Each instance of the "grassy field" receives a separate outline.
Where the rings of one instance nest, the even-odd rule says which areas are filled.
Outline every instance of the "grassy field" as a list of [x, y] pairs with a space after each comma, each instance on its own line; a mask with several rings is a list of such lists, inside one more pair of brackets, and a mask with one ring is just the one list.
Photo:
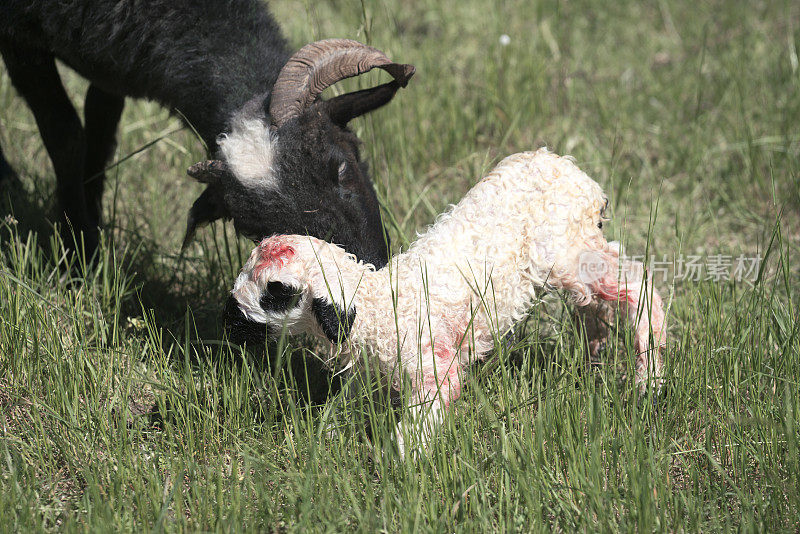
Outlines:
[[[401, 247], [504, 155], [545, 145], [572, 156], [609, 193], [613, 217], [605, 234], [624, 241], [630, 254], [646, 254], [668, 270], [655, 278], [668, 306], [669, 338], [665, 389], [656, 402], [638, 401], [632, 379], [632, 341], [623, 329], [604, 353], [604, 365], [586, 371], [583, 342], [570, 321], [570, 308], [555, 296], [536, 308], [490, 362], [473, 368], [462, 397], [426, 458], [402, 460], [387, 453], [392, 415], [362, 394], [370, 385], [337, 377], [328, 398], [315, 371], [307, 381], [303, 361], [314, 361], [315, 346], [301, 339], [287, 340], [267, 358], [262, 349], [245, 352], [224, 342], [219, 311], [250, 243], [239, 241], [220, 223], [204, 231], [185, 257], [178, 256], [187, 210], [202, 188], [183, 173], [203, 156], [201, 145], [157, 104], [128, 101], [120, 130], [121, 140], [105, 198], [107, 243], [98, 266], [78, 282], [68, 277], [45, 217], [53, 211], [54, 176], [31, 115], [0, 69], [0, 144], [21, 180], [3, 192], [2, 213], [14, 213], [0, 225], [0, 528], [15, 531], [488, 531], [789, 531], [800, 530], [800, 267], [800, 2], [652, 2], [508, 1], [488, 10], [480, 0], [304, 2], [278, 0], [272, 8], [293, 46], [324, 37], [351, 37], [376, 45], [399, 61], [416, 64], [418, 74], [389, 107], [352, 125], [363, 142], [395, 250]], [[762, 258], [745, 277], [719, 276], [720, 268], [740, 258]], [[86, 83], [64, 68], [64, 79], [78, 104]], [[690, 256], [705, 269], [684, 277]]]

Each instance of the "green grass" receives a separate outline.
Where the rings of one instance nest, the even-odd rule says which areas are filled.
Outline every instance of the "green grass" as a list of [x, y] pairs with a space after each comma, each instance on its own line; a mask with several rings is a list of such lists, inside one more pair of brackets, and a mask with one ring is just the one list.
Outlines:
[[[465, 391], [426, 458], [404, 461], [386, 454], [393, 415], [363, 394], [367, 386], [352, 378], [332, 398], [306, 402], [309, 381], [300, 375], [316, 347], [304, 340], [290, 340], [267, 359], [263, 350], [243, 351], [222, 342], [219, 311], [249, 245], [219, 223], [207, 231], [182, 259], [178, 254], [186, 212], [201, 189], [183, 171], [203, 156], [201, 144], [154, 103], [128, 102], [121, 126], [118, 161], [160, 139], [110, 171], [106, 198], [107, 242], [96, 268], [76, 281], [65, 268], [44, 216], [52, 211], [55, 179], [32, 117], [0, 69], [0, 143], [22, 182], [1, 201], [17, 218], [0, 226], [0, 521], [4, 531], [56, 530], [527, 531], [795, 531], [800, 529], [800, 331], [798, 324], [800, 220], [800, 5], [796, 2], [561, 2], [507, 2], [492, 9], [475, 0], [275, 3], [274, 10], [293, 46], [331, 36], [360, 38], [417, 67], [417, 75], [389, 107], [353, 124], [364, 144], [395, 250], [403, 245], [504, 155], [544, 145], [572, 156], [610, 195], [614, 218], [605, 233], [626, 242], [628, 252], [672, 260], [678, 255], [766, 256], [756, 282], [658, 280], [670, 310], [666, 387], [657, 402], [637, 401], [631, 376], [632, 342], [624, 330], [606, 352], [605, 365], [586, 371], [581, 338], [569, 320], [569, 308], [556, 298], [535, 309], [510, 342], [500, 342], [495, 359], [472, 369]], [[86, 83], [63, 68], [69, 91], [79, 103]]]

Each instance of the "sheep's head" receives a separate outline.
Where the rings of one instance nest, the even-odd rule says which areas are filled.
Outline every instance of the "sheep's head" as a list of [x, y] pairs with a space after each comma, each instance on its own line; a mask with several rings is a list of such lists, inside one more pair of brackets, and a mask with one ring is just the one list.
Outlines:
[[364, 274], [374, 269], [371, 265], [362, 263], [339, 247], [312, 237], [295, 235], [280, 235], [265, 239], [254, 249], [236, 281], [225, 309], [225, 322], [232, 340], [239, 343], [247, 341], [262, 342], [266, 336], [277, 337], [283, 333], [296, 334], [308, 332], [319, 336], [323, 335], [333, 342], [343, 340], [349, 332], [355, 317], [354, 299]]
[[[184, 246], [190, 241], [197, 227], [220, 218], [231, 218], [238, 232], [256, 241], [273, 234], [307, 234], [339, 244], [363, 261], [382, 266], [388, 260], [388, 245], [381, 221], [379, 205], [366, 166], [360, 159], [358, 138], [347, 128], [348, 122], [389, 102], [399, 87], [405, 86], [415, 71], [412, 66], [393, 63], [380, 51], [350, 40], [329, 40], [310, 44], [296, 53], [284, 67], [271, 93], [252, 99], [232, 119], [229, 131], [218, 138], [219, 160], [200, 163], [189, 168], [189, 175], [209, 185], [191, 209]], [[376, 67], [386, 70], [394, 77], [394, 81], [369, 89], [322, 100], [318, 97], [325, 88], [342, 79], [363, 73]]]

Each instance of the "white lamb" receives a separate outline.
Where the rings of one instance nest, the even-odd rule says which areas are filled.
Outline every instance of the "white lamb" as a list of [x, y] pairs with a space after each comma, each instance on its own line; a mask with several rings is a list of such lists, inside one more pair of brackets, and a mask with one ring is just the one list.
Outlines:
[[[359, 262], [338, 246], [307, 236], [281, 235], [265, 239], [254, 250], [235, 283], [227, 313], [230, 328], [249, 335], [309, 332], [341, 345], [336, 364], [345, 366], [361, 352], [397, 382], [403, 372], [411, 382], [412, 399], [407, 400], [412, 419], [421, 424], [423, 446], [449, 404], [459, 396], [465, 367], [490, 352], [495, 336], [502, 335], [526, 315], [541, 289], [565, 289], [578, 305], [600, 310], [602, 301], [618, 304], [635, 327], [636, 353], [636, 382], [643, 388], [660, 380], [662, 366], [660, 353], [665, 344], [663, 300], [644, 276], [642, 265], [620, 260], [618, 246], [605, 240], [600, 227], [607, 201], [599, 185], [582, 172], [571, 160], [543, 149], [508, 156], [411, 245], [407, 251], [393, 257], [387, 266], [377, 271], [370, 265]], [[403, 430], [397, 430], [401, 452]]]

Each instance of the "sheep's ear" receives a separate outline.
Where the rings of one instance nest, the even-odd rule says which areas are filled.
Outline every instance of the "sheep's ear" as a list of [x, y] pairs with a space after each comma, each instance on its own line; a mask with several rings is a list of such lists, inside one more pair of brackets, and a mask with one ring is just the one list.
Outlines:
[[259, 301], [260, 307], [266, 312], [285, 312], [299, 301], [303, 293], [297, 288], [275, 281], [270, 281], [262, 292]]
[[189, 167], [186, 174], [198, 181], [209, 185], [201, 195], [194, 203], [188, 214], [187, 227], [181, 250], [184, 251], [193, 238], [198, 228], [223, 217], [228, 217], [220, 192], [220, 183], [230, 176], [231, 172], [227, 164], [220, 160], [205, 160], [197, 163]]
[[198, 228], [221, 218], [225, 218], [229, 217], [224, 205], [220, 192], [216, 186], [210, 185], [197, 199], [190, 210], [187, 220], [187, 227], [181, 250], [185, 250], [188, 245], [192, 240]]
[[394, 81], [376, 87], [337, 96], [317, 104], [326, 111], [334, 123], [345, 127], [349, 121], [381, 107], [389, 102], [401, 86], [398, 82]]
[[346, 312], [337, 305], [329, 302], [321, 298], [314, 298], [312, 304], [312, 310], [317, 321], [327, 338], [333, 343], [339, 343], [347, 339], [356, 315], [356, 310], [352, 308]]
[[220, 160], [209, 160], [199, 162], [189, 167], [187, 174], [191, 177], [200, 182], [208, 184], [217, 184], [227, 175], [231, 174], [230, 170], [225, 162]]

